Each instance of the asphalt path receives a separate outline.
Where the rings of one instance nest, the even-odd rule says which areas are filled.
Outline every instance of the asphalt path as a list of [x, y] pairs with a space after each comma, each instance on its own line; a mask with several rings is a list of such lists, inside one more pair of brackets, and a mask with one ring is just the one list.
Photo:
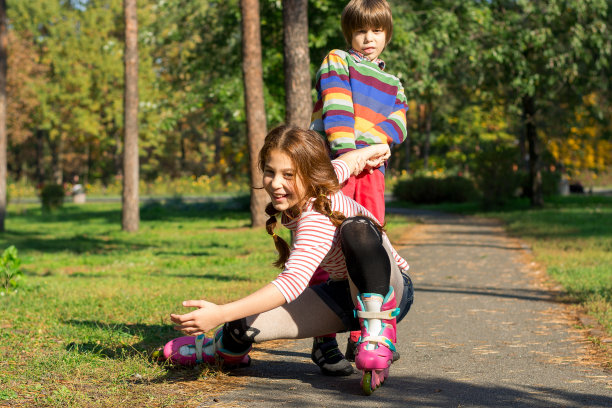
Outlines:
[[[417, 226], [394, 243], [411, 265], [410, 273], [415, 285], [415, 302], [411, 311], [398, 327], [398, 349], [402, 356], [391, 368], [390, 378], [369, 397], [363, 395], [359, 384], [360, 374], [339, 378], [322, 376], [310, 359], [311, 340], [285, 341], [259, 345], [254, 351], [252, 366], [231, 372], [227, 380], [242, 384], [236, 390], [207, 397], [201, 407], [548, 407], [612, 407], [612, 375], [603, 369], [583, 331], [576, 329], [576, 319], [571, 308], [561, 302], [562, 292], [546, 283], [543, 270], [533, 262], [529, 249], [519, 241], [506, 236], [501, 225], [492, 220], [424, 212], [404, 212], [418, 220]], [[347, 336], [339, 334], [339, 342], [344, 345]]]

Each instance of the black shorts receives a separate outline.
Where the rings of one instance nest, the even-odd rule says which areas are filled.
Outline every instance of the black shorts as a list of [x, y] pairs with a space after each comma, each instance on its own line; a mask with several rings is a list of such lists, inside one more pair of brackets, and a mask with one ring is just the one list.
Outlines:
[[[356, 331], [360, 330], [359, 322], [354, 313], [355, 306], [352, 299], [348, 280], [336, 281], [329, 280], [326, 282], [311, 287], [324, 302], [335, 312], [345, 325], [347, 331]], [[414, 291], [412, 282], [408, 274], [402, 273], [404, 281], [404, 290], [399, 303], [400, 312], [395, 321], [399, 323], [409, 311], [414, 299]]]

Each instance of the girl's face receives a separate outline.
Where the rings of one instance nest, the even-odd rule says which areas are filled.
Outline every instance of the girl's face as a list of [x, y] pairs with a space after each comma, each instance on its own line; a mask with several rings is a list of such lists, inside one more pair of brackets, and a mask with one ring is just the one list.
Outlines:
[[265, 190], [270, 196], [273, 207], [279, 212], [288, 210], [293, 207], [301, 201], [303, 192], [303, 184], [297, 173], [294, 162], [284, 153], [276, 149], [271, 151], [265, 165], [263, 175], [263, 185]]
[[352, 41], [351, 45], [353, 49], [363, 54], [368, 60], [373, 61], [381, 55], [386, 45], [386, 32], [381, 28], [367, 28], [355, 30], [352, 35]]

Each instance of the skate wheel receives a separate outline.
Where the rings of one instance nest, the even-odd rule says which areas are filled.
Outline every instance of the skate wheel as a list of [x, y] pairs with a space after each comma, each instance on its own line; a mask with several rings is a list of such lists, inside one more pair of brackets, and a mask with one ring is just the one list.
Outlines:
[[370, 371], [366, 371], [363, 376], [362, 379], [362, 390], [364, 391], [365, 395], [371, 395], [375, 388], [372, 387], [372, 372]]

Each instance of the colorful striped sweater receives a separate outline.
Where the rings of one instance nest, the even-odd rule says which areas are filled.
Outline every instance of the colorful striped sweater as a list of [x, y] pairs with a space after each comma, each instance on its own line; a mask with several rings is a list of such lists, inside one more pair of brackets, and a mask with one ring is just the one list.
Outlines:
[[[334, 280], [346, 280], [348, 276], [345, 260], [338, 237], [338, 228], [334, 226], [328, 217], [313, 210], [312, 205], [312, 198], [298, 218], [290, 218], [283, 213], [282, 224], [294, 232], [293, 245], [291, 252], [284, 269], [272, 283], [276, 286], [283, 295], [288, 303], [296, 299], [308, 286], [310, 280], [319, 265], [330, 274], [330, 278]], [[365, 215], [374, 218], [369, 211], [340, 191], [330, 196], [332, 211], [340, 211], [347, 217], [359, 215]], [[342, 183], [350, 177], [351, 173], [346, 163], [340, 160], [332, 161], [338, 180]], [[406, 271], [410, 268], [408, 264], [393, 248], [383, 232], [383, 238], [391, 250], [393, 258], [401, 271]]]
[[373, 144], [386, 143], [390, 145], [403, 142], [406, 137], [406, 114], [408, 107], [402, 84], [398, 78], [383, 71], [379, 65], [370, 61], [354, 50], [348, 52], [340, 50], [332, 50], [325, 58], [317, 74], [316, 82], [317, 100], [313, 112], [310, 128], [324, 135], [329, 142], [333, 158], [347, 151]]

